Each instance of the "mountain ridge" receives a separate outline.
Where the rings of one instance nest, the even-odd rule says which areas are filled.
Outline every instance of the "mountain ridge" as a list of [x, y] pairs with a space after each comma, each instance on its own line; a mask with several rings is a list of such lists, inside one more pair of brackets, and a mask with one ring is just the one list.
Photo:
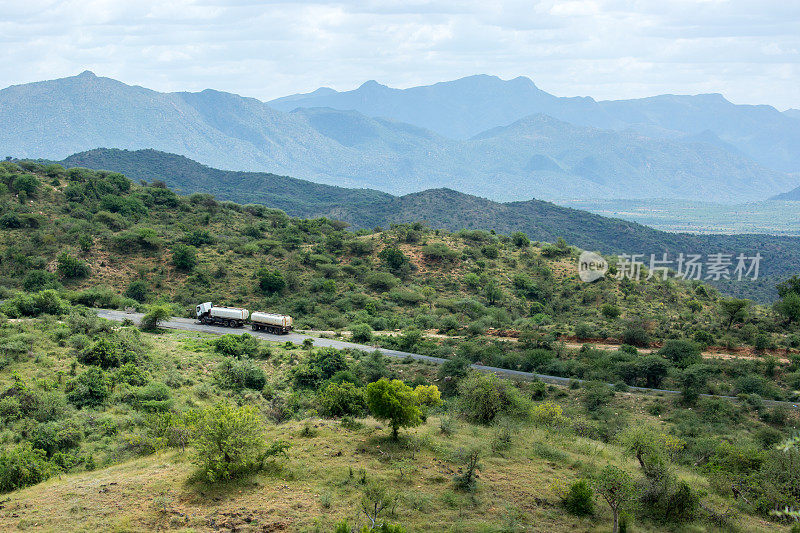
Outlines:
[[[693, 198], [698, 194], [712, 194], [722, 202], [757, 201], [799, 185], [800, 178], [764, 168], [744, 155], [729, 152], [727, 141], [714, 134], [682, 141], [683, 134], [671, 132], [645, 134], [577, 124], [548, 114], [527, 115], [498, 130], [464, 141], [452, 140], [418, 124], [328, 108], [298, 108], [289, 112], [278, 111], [261, 101], [210, 89], [199, 92], [161, 93], [85, 72], [78, 76], [0, 89], [0, 121], [20, 126], [0, 130], [0, 149], [10, 156], [57, 159], [100, 146], [133, 150], [150, 148], [180, 154], [216, 168], [255, 171], [267, 169], [276, 174], [296, 176], [326, 184], [376, 189], [400, 195], [437, 187], [448, 187], [500, 201], [531, 197], [550, 199], [638, 197]], [[538, 89], [529, 79], [521, 78], [507, 82], [485, 75], [476, 82], [513, 92], [518, 85], [546, 101], [563, 101]], [[596, 109], [597, 101], [568, 99], [577, 114], [586, 105]], [[460, 89], [447, 81], [433, 91]], [[379, 92], [398, 91], [375, 83], [369, 85]], [[458, 105], [448, 112], [470, 117]], [[491, 106], [483, 106], [479, 112], [490, 112]]]

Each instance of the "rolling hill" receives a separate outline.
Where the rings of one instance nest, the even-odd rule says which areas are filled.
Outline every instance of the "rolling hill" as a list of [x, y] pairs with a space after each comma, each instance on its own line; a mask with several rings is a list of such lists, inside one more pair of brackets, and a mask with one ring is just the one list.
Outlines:
[[445, 187], [502, 201], [531, 197], [548, 199], [579, 198], [649, 198], [656, 194], [669, 198], [692, 198], [712, 191], [719, 201], [738, 202], [763, 199], [798, 185], [798, 177], [768, 169], [726, 148], [724, 137], [694, 136], [685, 142], [663, 134], [658, 140], [647, 134], [596, 128], [620, 127], [603, 121], [581, 125], [579, 118], [593, 115], [581, 109], [580, 105], [597, 106], [582, 98], [573, 114], [544, 110], [560, 116], [534, 115], [465, 140], [452, 140], [433, 131], [392, 118], [370, 117], [357, 111], [316, 108], [281, 112], [258, 100], [210, 90], [194, 93], [162, 93], [86, 73], [74, 77], [10, 87], [0, 91], [0, 121], [18, 126], [0, 131], [0, 153], [15, 157], [61, 159], [73, 153], [102, 146], [132, 150], [150, 148], [180, 154], [218, 168], [255, 171], [267, 169], [273, 173], [296, 176], [331, 185], [378, 189], [395, 195]]
[[121, 172], [135, 180], [160, 180], [184, 193], [211, 192], [221, 199], [262, 204], [282, 209], [292, 216], [311, 217], [327, 217], [345, 221], [357, 228], [387, 227], [393, 223], [425, 221], [432, 227], [454, 231], [462, 229], [491, 229], [504, 234], [522, 230], [535, 240], [553, 242], [560, 236], [576, 246], [609, 254], [624, 253], [697, 253], [743, 253], [751, 255], [758, 251], [764, 256], [760, 279], [753, 282], [721, 281], [718, 285], [728, 292], [764, 301], [775, 298], [774, 284], [800, 270], [800, 238], [763, 235], [695, 235], [660, 231], [632, 222], [605, 217], [539, 200], [501, 203], [447, 189], [433, 189], [398, 197], [372, 190], [335, 187], [272, 174], [225, 171], [211, 168], [184, 157], [150, 150], [134, 151], [97, 149], [73, 155], [61, 162], [66, 167], [78, 166]]

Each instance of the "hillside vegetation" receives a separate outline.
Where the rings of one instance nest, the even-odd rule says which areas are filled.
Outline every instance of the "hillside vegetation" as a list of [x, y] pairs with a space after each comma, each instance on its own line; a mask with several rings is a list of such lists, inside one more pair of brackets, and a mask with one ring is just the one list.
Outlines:
[[272, 174], [224, 171], [211, 168], [181, 156], [150, 150], [131, 151], [107, 149], [98, 149], [73, 155], [62, 162], [65, 167], [83, 167], [120, 172], [134, 180], [161, 181], [183, 193], [208, 192], [220, 199], [244, 203], [260, 203], [283, 210], [289, 215], [307, 218], [325, 217], [344, 221], [357, 229], [388, 228], [391, 224], [424, 222], [432, 228], [454, 231], [462, 229], [492, 230], [507, 235], [521, 230], [532, 240], [555, 242], [560, 236], [575, 246], [608, 254], [632, 253], [653, 254], [669, 253], [671, 257], [704, 251], [751, 255], [760, 252], [763, 257], [759, 280], [738, 282], [722, 280], [714, 284], [728, 294], [768, 302], [776, 300], [775, 284], [800, 271], [800, 238], [763, 235], [694, 235], [663, 232], [636, 223], [604, 217], [538, 200], [500, 203], [446, 189], [434, 189], [398, 197], [372, 190], [339, 188]]
[[[160, 183], [134, 184], [121, 174], [22, 162], [0, 164], [2, 327], [0, 491], [8, 492], [2, 528], [151, 530], [155, 528], [326, 531], [378, 526], [381, 531], [444, 531], [605, 530], [615, 516], [626, 530], [770, 531], [790, 525], [791, 517], [773, 513], [800, 504], [798, 451], [786, 442], [798, 426], [798, 413], [787, 405], [765, 405], [764, 399], [797, 401], [800, 384], [799, 336], [800, 280], [793, 278], [780, 285], [781, 302], [773, 309], [722, 296], [706, 284], [657, 280], [579, 282], [575, 270], [576, 252], [565, 241], [532, 243], [523, 232], [507, 236], [480, 230], [446, 231], [405, 223], [380, 231], [348, 231], [347, 224], [328, 219], [299, 219], [269, 207], [222, 202], [205, 193], [181, 197]], [[448, 362], [438, 368], [404, 360], [389, 362], [380, 354], [266, 342], [234, 330], [227, 336], [158, 332], [158, 317], [190, 313], [196, 302], [206, 302], [291, 313], [300, 328], [336, 331], [356, 341], [444, 357]], [[470, 362], [585, 379], [567, 388], [507, 381], [469, 371]], [[98, 319], [89, 308], [140, 307], [152, 317], [147, 331]], [[681, 389], [676, 398], [629, 393], [629, 385]], [[739, 400], [699, 397], [702, 393], [737, 395]], [[620, 347], [600, 349], [605, 339]]]

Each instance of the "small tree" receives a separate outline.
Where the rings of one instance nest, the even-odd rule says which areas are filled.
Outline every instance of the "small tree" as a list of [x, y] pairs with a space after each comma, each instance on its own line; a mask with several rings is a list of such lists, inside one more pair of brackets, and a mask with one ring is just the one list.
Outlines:
[[140, 324], [141, 329], [148, 331], [156, 331], [161, 323], [171, 318], [172, 314], [169, 307], [161, 305], [150, 306], [149, 310], [143, 317]]
[[109, 381], [104, 371], [99, 366], [91, 366], [71, 381], [67, 386], [67, 399], [77, 407], [95, 407], [102, 404], [108, 397], [110, 393], [110, 386]]
[[262, 431], [263, 423], [255, 406], [251, 405], [236, 407], [226, 403], [219, 403], [201, 411], [198, 416], [191, 440], [194, 450], [194, 462], [199, 465], [206, 478], [213, 482], [238, 477], [247, 473], [261, 469], [264, 461], [267, 457], [284, 454], [289, 445], [278, 440], [268, 447]]
[[734, 323], [744, 320], [750, 301], [743, 299], [730, 298], [720, 300], [720, 311], [727, 328], [728, 331]]
[[800, 321], [800, 294], [793, 292], [788, 292], [782, 299], [775, 303], [774, 307], [777, 312], [782, 315], [791, 323]]
[[375, 418], [386, 421], [392, 426], [392, 438], [397, 440], [399, 427], [414, 427], [422, 424], [422, 415], [417, 396], [412, 389], [399, 380], [390, 380], [383, 378], [375, 382], [368, 384], [366, 388], [366, 400], [369, 408]]
[[607, 465], [600, 473], [595, 482], [595, 489], [606, 501], [611, 509], [613, 516], [613, 520], [612, 533], [619, 533], [619, 516], [620, 512], [635, 496], [635, 489], [633, 479], [627, 472], [613, 465]]
[[141, 303], [146, 301], [149, 295], [149, 288], [146, 282], [140, 280], [136, 280], [131, 283], [127, 288], [125, 292], [125, 296], [134, 300]]

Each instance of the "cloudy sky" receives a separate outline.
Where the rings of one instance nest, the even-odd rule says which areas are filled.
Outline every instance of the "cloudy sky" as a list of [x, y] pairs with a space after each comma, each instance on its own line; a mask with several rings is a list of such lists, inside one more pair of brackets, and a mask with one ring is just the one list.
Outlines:
[[326, 86], [346, 91], [371, 78], [396, 88], [424, 84], [480, 73], [494, 74], [504, 78], [527, 75], [542, 89], [562, 96], [587, 95], [600, 99], [637, 97], [663, 93], [720, 92], [736, 103], [767, 103], [782, 109], [800, 106], [800, 2], [789, 0], [593, 0], [541, 1], [401, 0], [289, 2], [249, 0], [69, 0], [0, 0], [0, 86], [73, 75], [87, 69], [129, 83], [164, 91], [212, 88], [267, 99]]

